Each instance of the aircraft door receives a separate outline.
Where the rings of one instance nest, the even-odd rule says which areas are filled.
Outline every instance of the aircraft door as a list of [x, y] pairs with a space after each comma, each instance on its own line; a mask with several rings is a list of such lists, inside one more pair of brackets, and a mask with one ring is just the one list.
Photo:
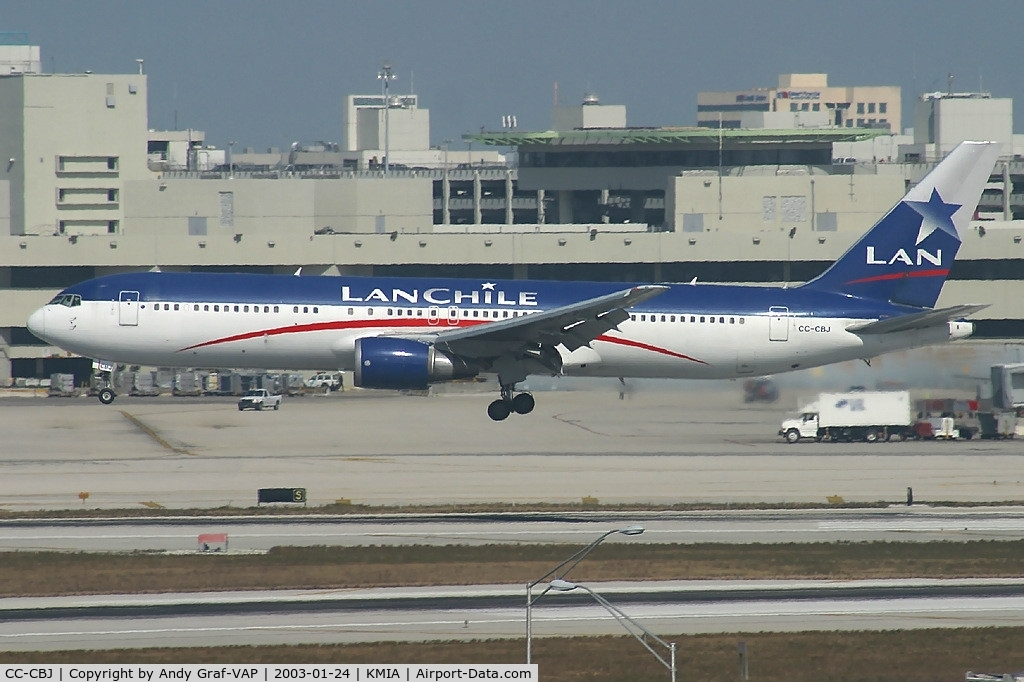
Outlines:
[[769, 310], [769, 341], [788, 341], [789, 321], [790, 317], [788, 307], [780, 307], [772, 306]]
[[119, 325], [124, 326], [138, 326], [138, 314], [140, 295], [138, 291], [121, 291], [119, 297]]
[[450, 306], [448, 309], [448, 313], [447, 322], [449, 326], [457, 326], [459, 323], [459, 307], [455, 306]]
[[436, 306], [430, 306], [428, 309], [428, 325], [435, 326], [439, 324], [439, 308]]

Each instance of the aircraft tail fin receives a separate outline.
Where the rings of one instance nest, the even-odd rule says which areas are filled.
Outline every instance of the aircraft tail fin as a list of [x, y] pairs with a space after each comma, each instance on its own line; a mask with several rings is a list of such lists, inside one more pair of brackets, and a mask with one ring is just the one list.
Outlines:
[[801, 287], [829, 291], [924, 308], [934, 307], [999, 153], [999, 144], [994, 142], [962, 142], [857, 242], [821, 275]]

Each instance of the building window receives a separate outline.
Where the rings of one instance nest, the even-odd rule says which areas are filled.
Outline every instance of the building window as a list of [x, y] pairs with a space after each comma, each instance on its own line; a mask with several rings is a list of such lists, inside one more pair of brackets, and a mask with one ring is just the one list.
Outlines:
[[886, 114], [887, 112], [887, 103], [882, 101], [879, 105], [878, 113], [882, 114]]
[[795, 102], [791, 102], [790, 105], [790, 112], [794, 112], [798, 111], [798, 104]]
[[820, 111], [820, 103], [813, 103], [812, 106], [812, 111]]
[[873, 103], [868, 103], [867, 107], [867, 113], [871, 114], [875, 113], [876, 105], [876, 104], [872, 102]]
[[865, 112], [865, 105], [863, 102], [859, 102], [858, 104], [857, 102], [856, 113], [859, 114], [864, 114]]

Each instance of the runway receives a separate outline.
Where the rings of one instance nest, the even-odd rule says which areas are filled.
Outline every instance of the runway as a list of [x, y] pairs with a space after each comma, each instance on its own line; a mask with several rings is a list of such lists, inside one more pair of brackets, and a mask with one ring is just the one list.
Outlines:
[[344, 500], [369, 505], [580, 503], [585, 496], [601, 504], [750, 503], [823, 503], [831, 496], [848, 502], [903, 501], [910, 486], [919, 502], [996, 502], [1024, 500], [1024, 462], [1017, 441], [783, 444], [776, 433], [787, 408], [782, 405], [744, 405], [738, 385], [716, 385], [703, 390], [653, 390], [621, 395], [611, 390], [541, 392], [534, 413], [494, 424], [483, 413], [490, 394], [443, 394], [427, 397], [363, 391], [323, 397], [289, 398], [277, 412], [238, 412], [233, 399], [121, 398], [107, 407], [90, 398], [0, 399], [5, 436], [0, 446], [0, 504], [7, 510], [67, 509], [251, 507], [261, 487], [304, 487], [313, 506]]
[[[0, 599], [0, 649], [11, 651], [169, 646], [248, 645], [485, 639], [525, 637], [524, 588], [515, 586], [477, 586], [469, 588], [409, 588], [174, 595], [76, 597], [24, 600]], [[1017, 626], [1024, 615], [1024, 583], [1018, 580], [903, 580], [895, 581], [710, 581], [631, 584], [599, 583], [587, 585], [654, 632], [678, 634], [729, 632], [892, 629], [951, 627]], [[620, 624], [586, 595], [550, 594], [535, 604], [532, 617], [534, 638], [622, 633]]]
[[645, 527], [643, 535], [628, 537], [613, 535], [606, 542], [693, 544], [702, 543], [919, 542], [943, 541], [1018, 540], [1024, 536], [1024, 509], [1003, 507], [943, 508], [896, 506], [880, 509], [731, 510], [683, 512], [482, 514], [367, 516], [309, 515], [285, 518], [279, 517], [120, 519], [0, 520], [0, 551], [100, 551], [195, 552], [199, 533], [227, 533], [231, 552], [262, 552], [276, 546], [455, 545], [515, 544], [585, 544], [609, 530], [639, 524]]

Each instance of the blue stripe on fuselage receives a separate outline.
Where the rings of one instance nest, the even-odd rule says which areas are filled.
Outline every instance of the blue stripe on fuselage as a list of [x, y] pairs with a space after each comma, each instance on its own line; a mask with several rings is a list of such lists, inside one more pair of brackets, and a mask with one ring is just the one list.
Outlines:
[[[570, 282], [531, 280], [500, 280], [319, 276], [201, 273], [159, 273], [148, 272], [110, 275], [71, 286], [64, 292], [82, 295], [83, 300], [117, 301], [121, 291], [139, 291], [142, 302], [231, 303], [270, 305], [327, 305], [417, 307], [503, 308], [548, 310], [632, 287], [634, 283], [608, 282]], [[919, 309], [829, 292], [796, 288], [703, 284], [675, 284], [667, 291], [631, 309], [637, 312], [755, 315], [768, 313], [770, 306], [787, 307], [791, 315], [821, 318], [876, 319], [914, 312]]]

